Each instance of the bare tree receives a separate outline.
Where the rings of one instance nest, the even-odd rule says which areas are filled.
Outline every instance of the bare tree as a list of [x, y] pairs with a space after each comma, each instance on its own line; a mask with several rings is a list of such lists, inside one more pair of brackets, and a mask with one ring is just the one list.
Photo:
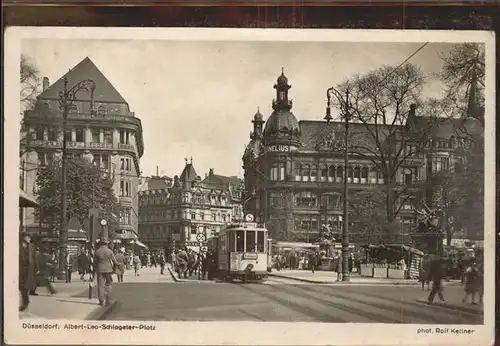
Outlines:
[[[339, 89], [345, 92], [348, 88], [350, 92], [350, 102], [348, 106], [351, 122], [357, 123], [351, 131], [350, 148], [351, 153], [372, 162], [377, 172], [377, 178], [383, 178], [385, 198], [386, 234], [389, 242], [400, 228], [395, 222], [398, 214], [402, 207], [412, 195], [413, 185], [418, 177], [414, 176], [411, 184], [403, 184], [398, 177], [400, 171], [408, 160], [417, 158], [427, 145], [429, 137], [439, 118], [428, 114], [423, 114], [418, 123], [418, 132], [413, 129], [415, 113], [428, 110], [430, 101], [422, 102], [421, 93], [426, 78], [420, 68], [408, 63], [397, 68], [385, 66], [361, 76], [355, 76], [341, 85]], [[346, 109], [345, 100], [339, 96], [336, 102], [342, 109]]]
[[466, 230], [471, 237], [481, 237], [484, 217], [484, 142], [485, 64], [484, 45], [473, 43], [455, 44], [453, 49], [446, 54], [442, 55], [443, 63], [442, 70], [436, 75], [442, 80], [446, 87], [446, 95], [437, 102], [443, 115], [447, 117], [454, 126], [456, 139], [461, 141], [461, 145], [455, 149], [456, 168], [453, 172], [449, 171], [439, 173], [432, 176], [428, 183], [433, 193], [432, 198], [443, 213], [442, 223], [447, 233], [448, 246], [454, 234], [459, 230]]
[[35, 64], [31, 60], [30, 58], [24, 55], [21, 55], [20, 70], [20, 82], [21, 86], [20, 91], [20, 99], [21, 115], [25, 113], [23, 111], [31, 109], [34, 107], [36, 100], [36, 96], [39, 94], [41, 85], [41, 79], [39, 75], [39, 71]]
[[[442, 99], [448, 108], [448, 112], [452, 112], [454, 118], [461, 117], [466, 113], [472, 113], [471, 115], [479, 120], [484, 124], [484, 113], [485, 65], [485, 49], [484, 44], [472, 43], [455, 44], [450, 52], [442, 55], [443, 63], [442, 69], [437, 75], [444, 83], [446, 87], [446, 96]], [[471, 99], [472, 97], [475, 109], [471, 109]]]
[[350, 220], [352, 223], [350, 234], [352, 241], [370, 244], [378, 244], [382, 242], [385, 236], [386, 223], [385, 210], [385, 193], [381, 189], [375, 188], [360, 191], [353, 195], [349, 200], [349, 212], [351, 216]]

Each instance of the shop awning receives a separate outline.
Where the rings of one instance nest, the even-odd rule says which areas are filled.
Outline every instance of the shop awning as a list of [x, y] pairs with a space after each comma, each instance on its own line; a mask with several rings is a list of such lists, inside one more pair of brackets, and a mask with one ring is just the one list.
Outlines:
[[319, 248], [319, 245], [317, 244], [308, 243], [304, 242], [277, 242], [273, 244], [274, 247], [283, 248]]
[[134, 244], [135, 244], [143, 248], [147, 248], [145, 249], [149, 248], [144, 244], [138, 240], [132, 240], [128, 242]]
[[39, 203], [37, 202], [35, 197], [20, 189], [19, 192], [19, 207], [38, 207], [39, 205]]

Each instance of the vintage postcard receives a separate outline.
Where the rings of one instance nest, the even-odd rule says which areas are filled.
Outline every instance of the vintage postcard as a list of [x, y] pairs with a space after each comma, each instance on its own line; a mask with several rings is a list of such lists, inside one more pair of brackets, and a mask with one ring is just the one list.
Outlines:
[[494, 36], [491, 32], [329, 30], [192, 29], [11, 27], [5, 33], [5, 260], [19, 257], [19, 265], [5, 265], [5, 338], [7, 343], [177, 344], [376, 345], [488, 345], [494, 341], [495, 56]]

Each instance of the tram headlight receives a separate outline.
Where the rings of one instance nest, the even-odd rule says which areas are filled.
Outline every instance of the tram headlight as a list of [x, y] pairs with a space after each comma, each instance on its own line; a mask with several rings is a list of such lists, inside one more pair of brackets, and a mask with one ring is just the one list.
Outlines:
[[254, 265], [252, 263], [249, 263], [246, 267], [246, 271], [252, 271], [254, 267]]

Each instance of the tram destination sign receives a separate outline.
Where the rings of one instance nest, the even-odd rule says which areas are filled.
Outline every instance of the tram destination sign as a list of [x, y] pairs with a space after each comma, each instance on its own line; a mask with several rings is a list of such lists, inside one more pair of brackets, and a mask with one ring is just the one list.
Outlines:
[[248, 260], [254, 260], [258, 258], [258, 257], [257, 253], [244, 253], [243, 255], [243, 259]]

